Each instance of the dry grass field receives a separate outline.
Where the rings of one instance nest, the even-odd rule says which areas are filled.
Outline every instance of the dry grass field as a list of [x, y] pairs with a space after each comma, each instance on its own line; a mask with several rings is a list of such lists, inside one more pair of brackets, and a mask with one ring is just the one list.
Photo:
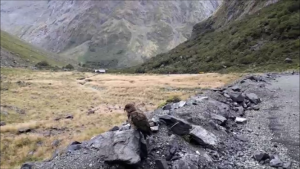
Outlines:
[[204, 89], [218, 87], [230, 82], [240, 77], [240, 75], [234, 74], [223, 75], [214, 73], [207, 74], [185, 75], [136, 75], [100, 74], [76, 72], [62, 72], [36, 71], [21, 69], [17, 69], [1, 68], [1, 168], [15, 168], [25, 161], [49, 159], [53, 152], [64, 147], [73, 141], [81, 141], [86, 140], [109, 129], [115, 125], [118, 125], [125, 121], [126, 117], [123, 108], [126, 103], [133, 102], [141, 109], [145, 111], [152, 111], [171, 97], [176, 96], [185, 99]]

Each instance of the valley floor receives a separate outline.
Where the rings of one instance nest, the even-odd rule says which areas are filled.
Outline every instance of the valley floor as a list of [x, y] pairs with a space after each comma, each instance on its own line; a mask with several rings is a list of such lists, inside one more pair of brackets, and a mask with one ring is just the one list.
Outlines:
[[73, 141], [82, 141], [90, 138], [95, 135], [103, 132], [125, 121], [126, 117], [123, 111], [124, 104], [134, 102], [138, 107], [144, 111], [152, 111], [159, 106], [163, 104], [166, 100], [175, 96], [185, 99], [206, 89], [219, 87], [235, 80], [241, 76], [237, 74], [218, 74], [214, 73], [206, 74], [166, 75], [136, 75], [100, 74], [76, 72], [64, 72], [34, 71], [26, 69], [21, 69], [1, 68], [1, 168], [10, 168], [17, 167], [22, 163], [26, 161], [39, 160], [50, 158], [54, 151], [61, 148]]

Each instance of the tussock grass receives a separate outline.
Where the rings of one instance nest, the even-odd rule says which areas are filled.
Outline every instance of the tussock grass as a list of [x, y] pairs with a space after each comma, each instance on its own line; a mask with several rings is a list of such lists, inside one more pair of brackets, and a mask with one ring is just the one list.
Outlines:
[[[238, 78], [239, 74], [219, 74], [213, 73], [209, 74], [179, 75], [135, 75], [99, 74], [76, 72], [62, 72], [36, 71], [21, 69], [15, 69], [1, 68], [1, 83], [8, 84], [8, 90], [1, 91], [1, 121], [5, 121], [6, 125], [0, 127], [1, 135], [1, 168], [12, 168], [17, 167], [22, 163], [26, 161], [46, 159], [51, 157], [52, 153], [57, 149], [61, 149], [65, 147], [73, 141], [83, 141], [108, 130], [115, 125], [119, 125], [126, 120], [126, 116], [123, 110], [124, 105], [130, 102], [135, 103], [138, 107], [144, 111], [151, 111], [170, 98], [177, 96], [183, 100], [198, 92], [202, 88], [219, 87]], [[19, 128], [31, 128], [32, 132], [21, 134], [16, 134]], [[52, 145], [54, 140], [60, 140], [60, 144], [56, 147]], [[73, 115], [73, 119], [64, 119], [68, 115]], [[94, 110], [93, 114], [86, 114], [90, 110]], [[23, 110], [24, 114], [20, 114], [18, 110]], [[62, 118], [56, 122], [55, 118]], [[84, 77], [86, 79], [77, 80]]]

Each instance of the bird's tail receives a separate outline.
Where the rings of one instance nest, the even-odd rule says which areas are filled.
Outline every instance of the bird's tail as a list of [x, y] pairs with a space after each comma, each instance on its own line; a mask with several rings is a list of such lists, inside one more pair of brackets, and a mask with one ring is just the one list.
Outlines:
[[140, 129], [140, 134], [141, 132], [144, 137], [145, 140], [147, 137], [152, 135], [152, 131], [151, 130], [145, 131], [141, 131]]

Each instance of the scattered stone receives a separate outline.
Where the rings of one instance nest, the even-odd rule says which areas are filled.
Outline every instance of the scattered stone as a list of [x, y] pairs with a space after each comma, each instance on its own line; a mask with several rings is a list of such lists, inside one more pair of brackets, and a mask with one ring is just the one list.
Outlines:
[[283, 163], [283, 167], [282, 165], [283, 169], [291, 169], [292, 167], [292, 163], [290, 162], [287, 162]]
[[229, 97], [231, 96], [226, 93], [222, 94], [227, 98], [231, 98]]
[[186, 101], [181, 101], [177, 104], [179, 104], [179, 108], [180, 108], [186, 105]]
[[173, 133], [170, 137], [170, 144], [168, 145], [169, 149], [169, 154], [168, 154], [166, 159], [168, 160], [166, 161], [170, 161], [176, 153], [179, 148], [179, 146], [177, 142], [176, 141], [176, 137]]
[[57, 117], [53, 120], [58, 121], [62, 118], [58, 117]]
[[255, 105], [254, 105], [250, 107], [250, 110], [255, 110], [256, 111], [260, 110], [259, 106]]
[[221, 124], [225, 123], [227, 119], [224, 117], [220, 115], [215, 114], [211, 114], [211, 118], [214, 120], [216, 120], [220, 122], [220, 124]]
[[236, 117], [235, 120], [236, 123], [243, 123], [247, 122], [247, 119], [246, 118]]
[[191, 128], [192, 128], [191, 125], [185, 122], [181, 121], [177, 121], [173, 126], [171, 126], [170, 130], [174, 132], [173, 133], [180, 135], [184, 135], [188, 134]]
[[96, 111], [91, 109], [89, 110], [88, 110], [87, 114], [90, 115], [90, 114], [94, 114], [95, 112]]
[[205, 147], [213, 149], [217, 146], [218, 142], [217, 137], [212, 133], [211, 133], [202, 127], [200, 126], [194, 126], [190, 133], [192, 139], [196, 141], [199, 144]]
[[189, 132], [192, 127], [190, 124], [180, 119], [178, 119], [172, 116], [168, 115], [162, 115], [164, 116], [159, 116], [159, 119], [165, 121], [163, 122], [167, 122], [165, 123], [170, 126], [170, 129], [168, 129], [172, 131], [176, 134], [180, 135], [184, 135], [189, 134]]
[[172, 108], [173, 107], [169, 104], [168, 104], [164, 106], [163, 109], [164, 110], [171, 110]]
[[160, 160], [155, 160], [156, 169], [168, 169], [168, 165], [166, 160], [162, 159], [158, 159]]
[[270, 159], [270, 158], [269, 154], [265, 153], [260, 153], [253, 156], [253, 158], [257, 161], [259, 162], [262, 161], [269, 159]]
[[244, 108], [241, 106], [237, 107], [236, 106], [235, 111], [239, 114], [237, 115], [244, 116]]
[[230, 93], [230, 95], [229, 93], [230, 97], [234, 102], [241, 103], [244, 101], [245, 97], [240, 93]]
[[250, 94], [246, 94], [246, 98], [250, 100], [252, 103], [257, 104], [261, 101], [260, 100], [257, 95], [253, 93], [248, 93]]
[[154, 126], [149, 128], [151, 128], [151, 131], [156, 132], [159, 130], [159, 126]]
[[119, 127], [117, 126], [115, 126], [108, 131], [115, 131], [119, 130]]
[[18, 129], [18, 134], [27, 133], [33, 131], [29, 128], [20, 128], [22, 129]]
[[239, 86], [235, 85], [236, 86], [231, 87], [232, 90], [238, 92], [242, 91], [241, 90]]
[[274, 157], [270, 162], [270, 166], [273, 167], [282, 167], [283, 165], [282, 161], [280, 160], [278, 156], [274, 156]]
[[249, 140], [243, 135], [236, 135], [236, 138], [241, 141], [246, 142]]
[[24, 163], [21, 167], [21, 169], [33, 169], [33, 164], [29, 163]]
[[67, 119], [73, 119], [73, 115], [68, 115], [64, 118]]
[[173, 164], [172, 169], [191, 169], [206, 168], [207, 162], [205, 158], [198, 155], [192, 154], [185, 154], [181, 159], [173, 162]]
[[7, 124], [3, 121], [1, 121], [0, 124], [0, 126], [5, 126]]
[[129, 130], [130, 128], [130, 124], [128, 124], [121, 126], [119, 129], [119, 131]]
[[286, 58], [284, 61], [287, 63], [292, 63], [293, 62], [291, 58]]
[[75, 141], [71, 143], [67, 148], [67, 152], [71, 153], [82, 148], [81, 143], [77, 141]]
[[201, 97], [196, 99], [197, 102], [201, 102], [205, 100], [209, 100], [209, 98], [207, 97]]

